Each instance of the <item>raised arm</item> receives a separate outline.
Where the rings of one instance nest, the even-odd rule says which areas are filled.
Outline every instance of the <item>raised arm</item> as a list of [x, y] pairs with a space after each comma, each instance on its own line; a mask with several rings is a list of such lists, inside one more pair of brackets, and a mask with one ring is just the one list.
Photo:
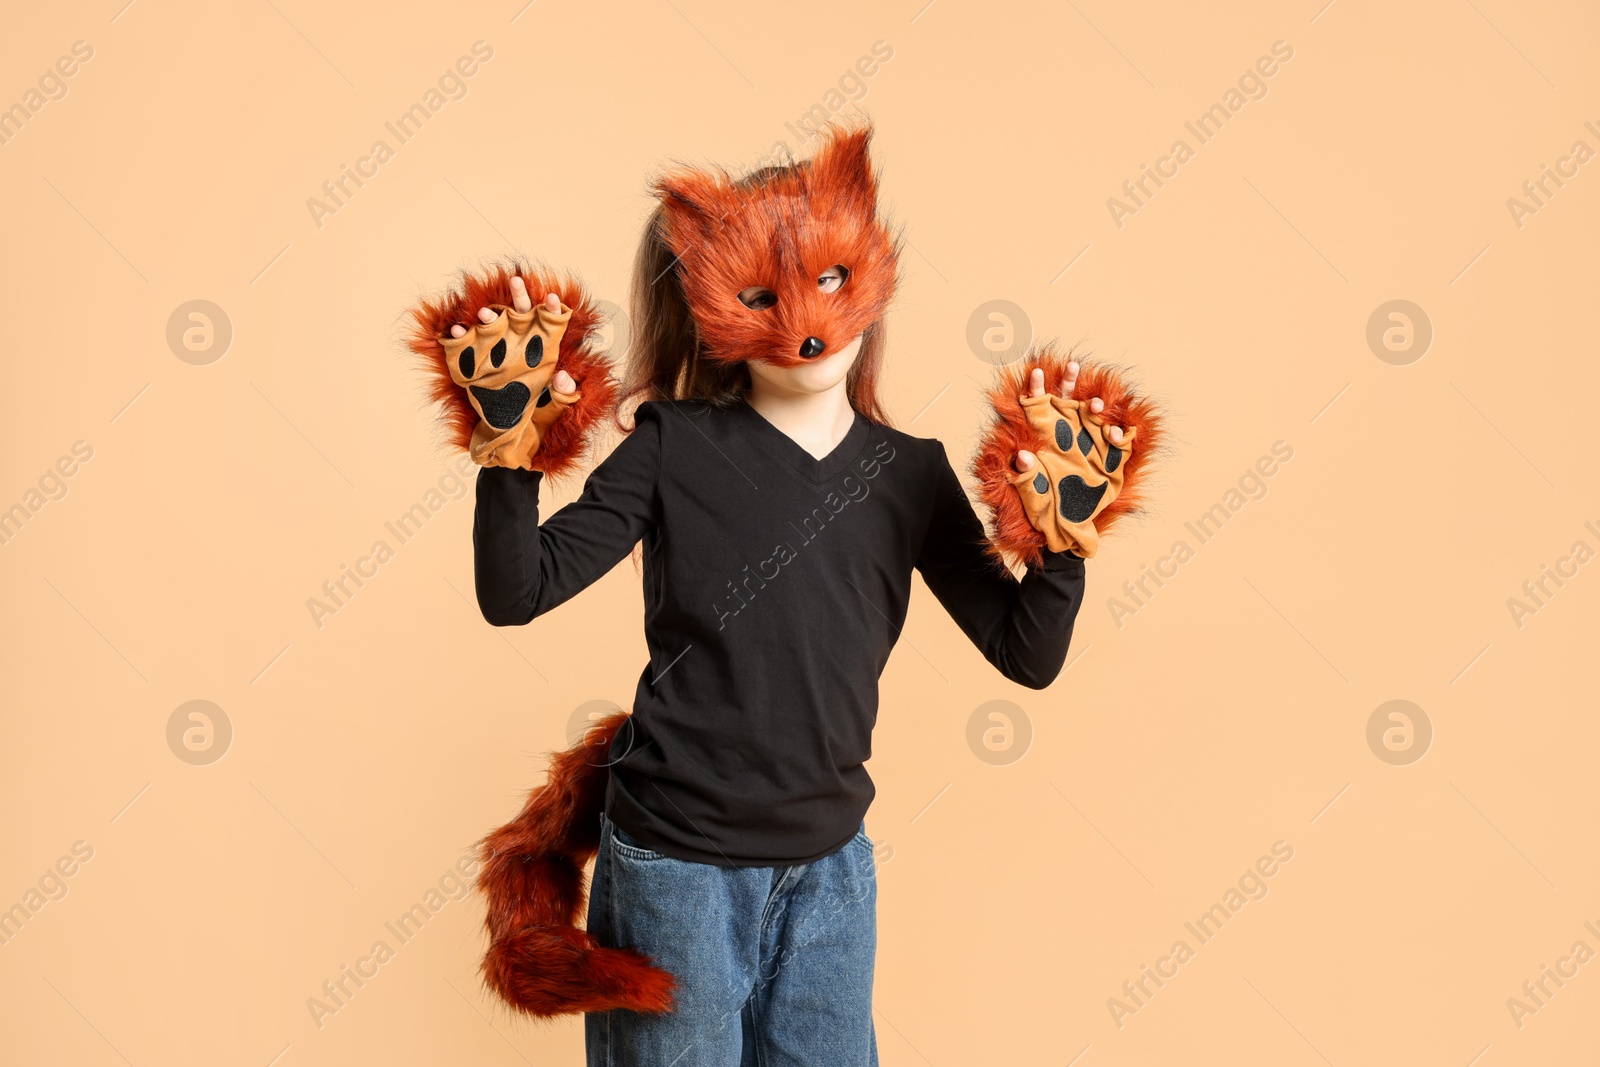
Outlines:
[[474, 521], [475, 583], [479, 605], [486, 620], [496, 626], [522, 625], [564, 602], [608, 572], [652, 529], [656, 508], [656, 488], [660, 464], [659, 411], [648, 402], [636, 411], [636, 427], [588, 477], [581, 496], [539, 524], [540, 471], [485, 466], [479, 473]]
[[420, 357], [455, 443], [480, 464], [474, 526], [476, 586], [480, 607], [489, 623], [517, 626], [556, 606], [609, 570], [645, 535], [654, 513], [655, 476], [659, 467], [659, 426], [649, 405], [640, 405], [634, 432], [588, 477], [582, 497], [540, 526], [538, 500], [543, 477], [559, 478], [577, 470], [597, 429], [614, 410], [618, 389], [604, 349], [593, 344], [601, 321], [601, 310], [574, 278], [509, 262], [478, 272], [464, 272], [458, 285], [438, 298], [423, 300], [412, 311], [411, 350]]
[[[986, 535], [948, 463], [941, 475], [940, 497], [919, 565], [929, 585], [984, 655], [1010, 679], [1038, 689], [1049, 685], [1061, 670], [1083, 594], [1085, 558], [1095, 556], [1101, 536], [1121, 516], [1140, 507], [1143, 471], [1162, 438], [1163, 417], [1150, 400], [1134, 393], [1120, 374], [1106, 367], [1086, 367], [1046, 346], [1001, 372], [989, 395], [995, 413], [971, 466], [983, 499], [993, 514], [993, 536]], [[1020, 583], [996, 563], [1024, 563], [1027, 572]]]
[[1021, 582], [995, 563], [985, 531], [948, 460], [941, 456], [934, 508], [928, 531], [916, 564], [930, 590], [986, 659], [1009, 679], [1030, 688], [1043, 689], [1056, 679], [1064, 662], [1085, 588], [1084, 560], [1068, 553], [1043, 551], [1042, 566], [1029, 565]]

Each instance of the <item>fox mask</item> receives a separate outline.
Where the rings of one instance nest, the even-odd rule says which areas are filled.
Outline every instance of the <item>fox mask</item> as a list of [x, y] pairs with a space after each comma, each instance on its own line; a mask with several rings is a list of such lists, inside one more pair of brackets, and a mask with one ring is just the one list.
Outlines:
[[877, 213], [877, 181], [869, 157], [870, 128], [835, 130], [811, 160], [751, 179], [736, 180], [723, 170], [684, 169], [658, 180], [653, 188], [663, 205], [668, 245], [676, 258], [675, 268], [708, 359], [728, 363], [762, 359], [778, 366], [794, 366], [840, 351], [882, 318], [895, 291], [899, 244]]

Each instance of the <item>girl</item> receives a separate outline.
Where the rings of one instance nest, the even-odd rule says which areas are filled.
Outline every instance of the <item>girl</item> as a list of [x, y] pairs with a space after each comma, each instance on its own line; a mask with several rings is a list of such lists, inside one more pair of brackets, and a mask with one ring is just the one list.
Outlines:
[[[1007, 679], [1042, 690], [1060, 673], [1080, 605], [1093, 528], [1123, 487], [1134, 432], [1111, 424], [1103, 400], [1075, 401], [1079, 365], [1052, 359], [1013, 382], [1009, 441], [1044, 443], [1009, 455], [1003, 488], [1029, 524], [1020, 552], [1031, 561], [1020, 582], [991, 558], [1002, 548], [989, 540], [940, 444], [891, 429], [877, 391], [884, 353], [884, 314], [894, 289], [898, 243], [878, 216], [867, 129], [834, 133], [813, 160], [735, 180], [720, 172], [680, 171], [663, 179], [635, 267], [633, 341], [622, 390], [634, 416], [629, 434], [589, 476], [579, 499], [539, 521], [540, 468], [569, 462], [569, 450], [541, 465], [540, 444], [595, 414], [586, 404], [605, 370], [591, 361], [572, 373], [563, 334], [587, 308], [570, 285], [535, 302], [523, 277], [503, 274], [511, 304], [480, 307], [473, 326], [456, 320], [438, 347], [480, 417], [470, 444], [480, 461], [474, 531], [477, 598], [492, 625], [523, 625], [577, 594], [641, 545], [648, 655], [626, 727], [609, 732], [586, 931], [598, 951], [632, 949], [672, 976], [670, 1011], [632, 1010], [647, 1000], [583, 1000], [591, 1065], [875, 1065], [871, 995], [875, 946], [875, 870], [863, 818], [875, 791], [867, 771], [881, 673], [903, 625], [915, 570], [977, 648]], [[491, 837], [489, 854], [509, 880], [536, 862], [524, 838]], [[499, 971], [490, 980], [526, 993], [540, 976]], [[491, 931], [515, 927], [491, 894]], [[1056, 421], [1056, 446], [1030, 431]], [[622, 980], [593, 968], [584, 981]], [[558, 344], [560, 359], [533, 355]], [[576, 931], [560, 944], [589, 945]]]

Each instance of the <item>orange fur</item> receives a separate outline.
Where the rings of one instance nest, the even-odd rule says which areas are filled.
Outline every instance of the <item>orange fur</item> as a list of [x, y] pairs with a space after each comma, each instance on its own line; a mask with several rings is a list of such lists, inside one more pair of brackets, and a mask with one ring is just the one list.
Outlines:
[[411, 312], [412, 326], [407, 346], [422, 359], [432, 399], [441, 403], [452, 444], [466, 451], [479, 416], [451, 377], [440, 340], [455, 323], [471, 327], [481, 307], [512, 304], [511, 278], [520, 274], [535, 305], [553, 291], [573, 313], [561, 342], [558, 363], [578, 383], [582, 398], [555, 420], [541, 442], [532, 466], [556, 479], [574, 471], [585, 456], [592, 429], [614, 409], [619, 389], [607, 357], [593, 349], [601, 316], [587, 292], [575, 279], [518, 263], [502, 263], [478, 273], [463, 271], [458, 285], [438, 299], [421, 301]]
[[[883, 318], [897, 285], [898, 240], [877, 214], [877, 179], [869, 155], [871, 128], [834, 129], [814, 158], [765, 182], [741, 184], [723, 169], [682, 168], [657, 180], [653, 188], [665, 206], [669, 238], [685, 297], [710, 359], [726, 362], [764, 360], [780, 366], [800, 365], [800, 344], [812, 336], [825, 342], [824, 354], [832, 354]], [[739, 302], [738, 292], [757, 285], [771, 289], [778, 299], [774, 307], [756, 311]], [[831, 295], [818, 292], [817, 276], [837, 264], [851, 272], [843, 285]]]
[[628, 713], [617, 713], [596, 724], [579, 743], [551, 757], [546, 784], [531, 791], [519, 816], [487, 836], [479, 847], [482, 864], [476, 883], [487, 899], [486, 926], [491, 944], [481, 966], [486, 983], [513, 1008], [533, 1017], [622, 1009], [653, 1013], [670, 1011], [675, 979], [633, 948], [605, 948], [577, 926], [585, 905], [584, 869], [599, 847], [599, 823], [609, 771], [606, 755], [613, 737], [628, 723]]
[[[1027, 392], [1032, 369], [1043, 368], [1047, 393], [1059, 393], [1072, 352], [1057, 352], [1053, 344], [1032, 348], [1023, 358], [1000, 369], [988, 393], [993, 414], [969, 469], [979, 483], [980, 498], [992, 512], [990, 554], [1004, 567], [1020, 562], [1040, 565], [1046, 538], [1030, 524], [1009, 475], [1015, 472], [1013, 461], [1018, 450], [1038, 451], [1046, 446], [1026, 419], [1019, 398]], [[1142, 510], [1145, 499], [1143, 474], [1163, 443], [1163, 418], [1152, 400], [1136, 393], [1118, 368], [1078, 359], [1081, 368], [1073, 396], [1084, 401], [1097, 396], [1106, 402], [1102, 414], [1110, 424], [1139, 430], [1127, 460], [1122, 493], [1094, 519], [1095, 528], [1104, 535], [1126, 514]]]

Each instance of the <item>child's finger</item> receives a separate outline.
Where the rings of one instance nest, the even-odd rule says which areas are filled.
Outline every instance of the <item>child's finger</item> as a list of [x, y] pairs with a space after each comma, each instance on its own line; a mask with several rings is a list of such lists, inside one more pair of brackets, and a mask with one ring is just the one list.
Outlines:
[[1014, 467], [1020, 473], [1033, 469], [1036, 464], [1036, 458], [1032, 452], [1025, 450], [1020, 450], [1017, 454], [1014, 460]]
[[1092, 412], [1098, 414], [1104, 409], [1104, 402], [1100, 397], [1094, 397], [1089, 403], [1089, 407]]
[[484, 307], [479, 310], [478, 316], [480, 321], [485, 324], [493, 323], [498, 318], [498, 314], [488, 307]]
[[1042, 368], [1035, 368], [1030, 372], [1029, 385], [1029, 395], [1033, 397], [1043, 396], [1044, 392], [1044, 372]]
[[457, 324], [451, 327], [450, 332], [452, 338], [459, 338], [465, 336], [467, 331], [465, 326]]
[[577, 391], [577, 382], [563, 369], [558, 369], [552, 380], [552, 388], [555, 392], [571, 394]]
[[513, 308], [520, 313], [526, 313], [532, 309], [532, 303], [523, 280], [520, 276], [514, 276], [511, 280], [511, 285], [513, 300]]
[[1080, 370], [1080, 364], [1074, 361], [1068, 361], [1066, 375], [1061, 386], [1061, 396], [1065, 399], [1070, 399], [1075, 391], [1077, 380]]
[[561, 308], [560, 298], [557, 294], [552, 292], [545, 297], [545, 305], [548, 311], [552, 313], [559, 313]]
[[1124, 431], [1119, 427], [1113, 427], [1109, 428], [1108, 435], [1111, 441], [1116, 444], [1120, 444], [1124, 437]]

